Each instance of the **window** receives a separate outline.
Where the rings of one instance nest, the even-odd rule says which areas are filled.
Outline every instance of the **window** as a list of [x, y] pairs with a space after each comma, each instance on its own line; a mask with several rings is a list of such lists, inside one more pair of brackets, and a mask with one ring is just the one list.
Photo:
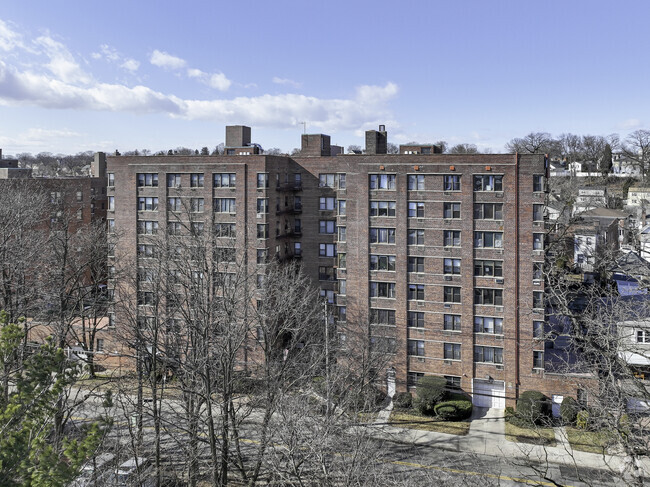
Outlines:
[[444, 261], [444, 274], [451, 274], [460, 275], [461, 271], [461, 259], [457, 259], [445, 258]]
[[457, 203], [445, 202], [443, 205], [443, 215], [444, 219], [461, 219], [461, 211], [460, 213], [461, 204]]
[[533, 192], [543, 192], [544, 190], [544, 176], [542, 175], [533, 175]]
[[491, 220], [503, 220], [503, 203], [474, 203], [474, 219]]
[[301, 219], [295, 218], [294, 221], [294, 232], [297, 234], [301, 234], [302, 232]]
[[137, 250], [138, 256], [146, 258], [151, 258], [155, 257], [155, 253], [154, 246], [149, 244], [139, 244], [137, 248]]
[[345, 279], [342, 279], [338, 280], [338, 291], [339, 295], [346, 295], [346, 291], [347, 283]]
[[192, 212], [197, 213], [202, 213], [204, 210], [204, 198], [191, 198], [190, 203], [190, 208]]
[[100, 338], [96, 339], [96, 346], [95, 351], [101, 353], [104, 351], [104, 339], [98, 339]]
[[269, 238], [268, 234], [269, 234], [268, 228], [268, 224], [257, 224], [257, 238], [260, 239], [265, 239]]
[[115, 197], [113, 196], [108, 196], [108, 211], [114, 211], [115, 209]]
[[299, 188], [302, 186], [302, 178], [301, 173], [294, 173], [294, 187]]
[[425, 343], [423, 340], [408, 340], [407, 344], [408, 346], [408, 355], [413, 356], [425, 356], [425, 351], [424, 347]]
[[153, 210], [157, 210], [158, 206], [158, 198], [139, 198], [138, 201], [138, 210], [147, 210], [151, 211]]
[[382, 309], [372, 308], [370, 310], [370, 321], [372, 324], [376, 324], [395, 325], [395, 310]]
[[451, 246], [456, 247], [461, 245], [461, 232], [457, 230], [444, 230], [444, 240], [443, 245], [446, 247]]
[[533, 294], [533, 308], [536, 309], [544, 309], [544, 299], [543, 292], [541, 291], [534, 291]]
[[257, 264], [263, 264], [266, 262], [267, 256], [267, 249], [257, 249], [257, 258], [256, 260]]
[[319, 233], [322, 234], [334, 234], [336, 231], [336, 221], [332, 220], [320, 220], [319, 223]]
[[370, 243], [374, 243], [395, 244], [395, 228], [379, 228], [371, 227], [369, 233]]
[[447, 382], [447, 387], [448, 389], [459, 390], [461, 389], [461, 377], [457, 376], [451, 376], [445, 375], [444, 377]]
[[372, 217], [379, 216], [395, 217], [396, 202], [392, 201], [370, 201], [370, 211], [369, 215]]
[[543, 263], [541, 262], [533, 262], [533, 279], [536, 280], [541, 280], [543, 277]]
[[213, 260], [216, 262], [236, 262], [236, 249], [231, 247], [215, 247], [213, 254]]
[[138, 187], [158, 187], [158, 173], [137, 173], [137, 183]]
[[76, 194], [76, 201], [79, 202], [83, 201], [83, 192], [81, 191], [77, 191]]
[[341, 216], [345, 216], [346, 214], [346, 200], [338, 200], [338, 215]]
[[319, 256], [324, 257], [332, 257], [336, 256], [336, 245], [334, 244], [323, 243], [319, 244]]
[[407, 372], [407, 387], [416, 387], [419, 380], [426, 374], [419, 372]]
[[214, 211], [217, 213], [235, 213], [236, 209], [236, 202], [235, 198], [214, 198]]
[[503, 191], [503, 176], [483, 175], [474, 175], [474, 191]]
[[370, 339], [370, 352], [396, 353], [396, 339], [391, 337], [371, 336]]
[[173, 188], [177, 188], [181, 186], [181, 175], [179, 174], [173, 174], [169, 173], [171, 174], [167, 174], [167, 186]]
[[302, 209], [301, 197], [299, 196], [294, 196], [293, 201], [293, 206], [294, 210], [299, 211], [303, 210]]
[[443, 320], [443, 324], [444, 330], [449, 331], [461, 331], [461, 316], [459, 315], [445, 314]]
[[200, 188], [204, 187], [204, 174], [202, 173], [194, 173], [190, 174], [190, 187], [196, 188]]
[[480, 346], [474, 346], [474, 361], [477, 362], [488, 363], [503, 364], [503, 349], [501, 348]]
[[140, 305], [153, 305], [154, 303], [154, 293], [150, 292], [138, 291], [137, 296], [137, 304]]
[[384, 282], [380, 282], [370, 281], [370, 297], [395, 298], [395, 283]]
[[544, 367], [544, 352], [542, 351], [533, 351], [533, 368], [538, 369], [543, 369]]
[[168, 203], [168, 210], [171, 211], [180, 211], [182, 203], [181, 198], [177, 197], [171, 197], [167, 199]]
[[269, 186], [269, 174], [267, 173], [257, 173], [257, 188], [268, 188]]
[[191, 235], [197, 237], [195, 236], [200, 236], [204, 234], [204, 223], [202, 222], [192, 222], [190, 227]]
[[346, 189], [346, 174], [344, 173], [339, 173], [338, 176], [338, 188], [341, 189]]
[[81, 220], [83, 215], [83, 213], [82, 209], [78, 209], [76, 213], [76, 216], [77, 220]]
[[268, 210], [269, 202], [268, 198], [258, 198], [257, 201], [257, 213], [259, 214], [263, 214], [268, 213]]
[[111, 234], [115, 233], [115, 220], [113, 219], [108, 219], [107, 222], [107, 233]]
[[[338, 306], [337, 308], [337, 312], [338, 320], [341, 322], [345, 322], [347, 319], [347, 313], [346, 306]], [[345, 341], [345, 334], [341, 333], [339, 336], [341, 340], [341, 341]]]
[[488, 305], [503, 306], [503, 290], [499, 289], [481, 288], [474, 288], [474, 304], [479, 305]]
[[476, 260], [474, 263], [474, 276], [497, 277], [503, 277], [503, 261], [481, 260]]
[[302, 255], [301, 242], [294, 242], [294, 255], [296, 256], [300, 256]]
[[334, 174], [319, 174], [319, 187], [321, 187], [334, 188], [335, 186], [336, 175]]
[[646, 330], [637, 330], [636, 335], [636, 342], [639, 343], [650, 343], [650, 331]]
[[417, 174], [419, 175], [408, 175], [408, 189], [411, 190], [423, 190], [425, 189], [424, 180], [424, 175]]
[[545, 334], [544, 329], [544, 322], [542, 321], [533, 321], [533, 337], [536, 338], [543, 338]]
[[338, 264], [338, 268], [341, 269], [346, 269], [347, 266], [346, 261], [346, 253], [339, 253], [337, 254]]
[[503, 232], [474, 232], [474, 244], [475, 248], [503, 248]]
[[424, 245], [424, 230], [408, 230], [408, 242], [407, 240], [408, 245]]
[[108, 315], [108, 327], [112, 328], [115, 327], [115, 313], [111, 312], [109, 312]]
[[224, 237], [235, 238], [235, 233], [236, 223], [215, 223], [214, 226], [215, 237]]
[[322, 211], [331, 211], [335, 209], [335, 198], [331, 197], [320, 197], [319, 200], [319, 210]]
[[533, 250], [543, 250], [544, 248], [544, 234], [542, 233], [534, 233], [533, 236]]
[[341, 242], [346, 242], [346, 228], [345, 226], [341, 226], [339, 227], [338, 228], [338, 241]]
[[443, 175], [443, 187], [444, 191], [460, 191], [460, 181], [461, 175]]
[[424, 272], [424, 257], [408, 257], [408, 266], [407, 268], [408, 272], [416, 272], [420, 273]]
[[137, 234], [144, 234], [153, 235], [158, 233], [158, 221], [137, 221]]
[[170, 235], [174, 235], [176, 236], [181, 235], [182, 230], [181, 229], [181, 223], [179, 222], [173, 222], [169, 221], [168, 223], [167, 221], [167, 233]]
[[114, 187], [115, 185], [115, 177], [114, 173], [107, 173], [107, 186], [110, 187]]
[[370, 270], [374, 271], [379, 270], [391, 271], [395, 271], [395, 256], [383, 255], [378, 255], [370, 254]]
[[443, 299], [445, 303], [461, 303], [461, 288], [459, 287], [445, 286], [443, 293]]
[[474, 333], [484, 333], [495, 334], [499, 335], [503, 334], [503, 319], [501, 318], [478, 316], [474, 316]]
[[408, 217], [413, 218], [413, 217], [422, 218], [424, 217], [424, 203], [422, 202], [409, 202], [408, 205]]
[[319, 280], [324, 281], [332, 281], [336, 280], [334, 270], [335, 269], [331, 266], [319, 266]]
[[424, 312], [409, 311], [407, 317], [407, 323], [408, 327], [415, 327], [420, 328], [424, 327]]
[[394, 190], [395, 188], [396, 175], [392, 174], [369, 174], [370, 184], [370, 189], [387, 190]]
[[408, 284], [408, 294], [407, 296], [408, 300], [424, 300], [424, 284]]
[[232, 173], [214, 173], [213, 176], [213, 186], [216, 188], [224, 188], [226, 187], [231, 188], [235, 188], [236, 184], [236, 174]]
[[444, 343], [444, 360], [461, 360], [461, 345], [453, 343]]

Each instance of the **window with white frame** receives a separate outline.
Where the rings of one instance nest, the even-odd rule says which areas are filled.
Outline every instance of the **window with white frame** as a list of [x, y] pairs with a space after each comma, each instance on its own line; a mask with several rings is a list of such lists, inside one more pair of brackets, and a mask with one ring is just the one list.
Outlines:
[[388, 271], [395, 271], [395, 261], [396, 257], [391, 255], [382, 255], [370, 254], [370, 270], [373, 271], [381, 270]]
[[461, 175], [443, 175], [443, 187], [444, 191], [460, 191], [460, 187]]
[[167, 201], [167, 206], [169, 211], [180, 211], [182, 207], [182, 201], [180, 197], [169, 197]]
[[336, 244], [325, 243], [321, 243], [320, 245], [319, 243], [319, 256], [324, 257], [332, 257], [336, 256]]
[[267, 173], [257, 173], [257, 188], [268, 188], [269, 186], [269, 174]]
[[236, 173], [213, 173], [213, 186], [216, 188], [236, 188]]
[[369, 186], [371, 190], [395, 190], [396, 175], [394, 174], [369, 174]]
[[443, 321], [443, 329], [446, 331], [461, 331], [461, 316], [452, 314], [444, 314]]
[[498, 347], [476, 346], [474, 348], [474, 361], [480, 363], [486, 363], [503, 364], [503, 348]]
[[322, 234], [332, 234], [336, 233], [336, 221], [334, 220], [320, 220], [319, 223], [319, 233]]
[[493, 176], [495, 175], [474, 175], [474, 191], [503, 191], [503, 176], [501, 175]]
[[475, 316], [474, 319], [474, 333], [482, 333], [499, 335], [503, 335], [503, 319], [497, 317]]
[[408, 340], [407, 345], [407, 349], [408, 355], [413, 356], [425, 356], [425, 342], [422, 340]]
[[443, 343], [443, 356], [445, 360], [461, 360], [461, 344], [453, 343]]
[[391, 244], [395, 244], [395, 228], [383, 228], [371, 227], [369, 233], [369, 239], [370, 243]]
[[443, 270], [444, 274], [461, 275], [461, 259], [445, 258], [443, 262]]
[[474, 218], [484, 220], [503, 220], [503, 203], [474, 203]]
[[474, 233], [474, 244], [475, 248], [503, 248], [503, 232], [483, 232], [479, 231]]
[[485, 260], [475, 260], [474, 265], [474, 276], [495, 277], [503, 277], [503, 261]]
[[451, 202], [443, 202], [443, 219], [461, 219], [461, 203]]
[[413, 229], [408, 231], [407, 241], [408, 245], [424, 245], [424, 229]]
[[336, 203], [336, 199], [332, 197], [320, 197], [319, 200], [319, 210], [322, 211], [333, 211], [335, 208]]
[[204, 198], [191, 198], [190, 201], [190, 208], [193, 213], [202, 213], [204, 210]]
[[408, 202], [408, 218], [424, 218], [424, 210], [425, 204], [422, 202]]
[[421, 174], [409, 174], [408, 177], [408, 190], [425, 190], [425, 176]]
[[373, 217], [378, 216], [394, 217], [396, 214], [396, 201], [370, 201], [369, 216]]
[[424, 327], [424, 312], [409, 311], [407, 317], [407, 327], [413, 327], [420, 328]]
[[202, 173], [194, 173], [190, 174], [190, 187], [196, 188], [200, 188], [204, 187], [204, 174]]
[[389, 282], [384, 282], [370, 281], [370, 297], [395, 298], [395, 283]]
[[503, 289], [479, 288], [474, 288], [474, 304], [479, 305], [488, 305], [503, 306]]
[[235, 213], [236, 209], [236, 202], [235, 198], [214, 198], [214, 212], [219, 213]]
[[456, 247], [461, 245], [461, 231], [457, 230], [444, 230], [443, 246], [448, 247]]
[[137, 173], [137, 183], [138, 187], [158, 187], [158, 173]]
[[424, 272], [424, 257], [414, 257], [410, 256], [408, 259], [407, 268], [407, 272], [415, 272], [420, 273]]

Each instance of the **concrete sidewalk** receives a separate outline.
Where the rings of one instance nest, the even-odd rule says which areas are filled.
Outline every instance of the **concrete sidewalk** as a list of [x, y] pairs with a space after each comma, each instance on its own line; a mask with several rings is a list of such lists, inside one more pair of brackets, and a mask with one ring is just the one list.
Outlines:
[[[473, 452], [479, 454], [535, 462], [600, 469], [605, 469], [616, 472], [630, 471], [630, 459], [622, 456], [596, 454], [573, 450], [567, 440], [565, 428], [557, 428], [556, 437], [560, 437], [556, 446], [542, 446], [508, 441], [505, 437], [505, 421], [504, 410], [498, 409], [474, 408], [469, 433], [463, 436], [413, 429], [394, 427], [389, 424], [390, 412], [392, 408], [392, 402], [379, 413], [374, 425], [377, 436], [387, 440], [460, 452]], [[639, 466], [646, 476], [650, 475], [650, 459], [645, 458], [639, 461]]]

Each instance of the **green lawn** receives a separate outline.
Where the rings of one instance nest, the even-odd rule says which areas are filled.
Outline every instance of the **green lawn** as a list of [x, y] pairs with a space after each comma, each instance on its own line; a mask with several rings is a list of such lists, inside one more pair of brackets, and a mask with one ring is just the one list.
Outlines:
[[594, 432], [584, 430], [571, 427], [566, 428], [568, 440], [573, 449], [586, 452], [603, 454], [611, 436], [611, 435], [604, 431]]
[[534, 429], [524, 428], [517, 426], [506, 421], [505, 426], [505, 436], [508, 441], [527, 443], [549, 446], [555, 446], [556, 444], [554, 430], [550, 428], [535, 427]]
[[412, 410], [405, 411], [401, 410], [393, 410], [388, 421], [391, 426], [437, 432], [458, 435], [467, 435], [469, 431], [470, 421], [444, 421], [434, 417], [423, 416]]

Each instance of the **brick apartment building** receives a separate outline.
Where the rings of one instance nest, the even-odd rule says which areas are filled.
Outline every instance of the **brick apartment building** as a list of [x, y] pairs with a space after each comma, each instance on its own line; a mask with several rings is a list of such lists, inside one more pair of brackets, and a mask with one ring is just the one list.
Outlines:
[[[367, 132], [365, 153], [342, 155], [325, 134], [303, 135], [299, 156], [264, 156], [258, 146], [251, 143], [250, 128], [242, 126], [227, 126], [224, 156], [108, 156], [108, 226], [120, 231], [114, 258], [131, 262], [134, 275], [147, 256], [147, 240], [152, 233], [177, 233], [175, 211], [190, 207], [198, 230], [211, 227], [221, 241], [229, 241], [251, 269], [264, 264], [266, 258], [301, 259], [304, 270], [321, 289], [321, 295], [331, 304], [340, 340], [344, 343], [352, 332], [365, 337], [367, 346], [389, 352], [392, 361], [386, 373], [388, 390], [408, 390], [425, 374], [443, 375], [450, 385], [472, 393], [476, 405], [499, 407], [512, 404], [522, 390], [535, 389], [548, 393], [575, 395], [576, 390], [565, 378], [548, 376], [544, 370], [544, 283], [541, 270], [544, 259], [544, 216], [546, 165], [544, 155], [442, 155], [436, 146], [401, 146], [399, 154], [387, 154], [387, 136], [383, 126]], [[120, 327], [120, 316], [110, 318]]]

